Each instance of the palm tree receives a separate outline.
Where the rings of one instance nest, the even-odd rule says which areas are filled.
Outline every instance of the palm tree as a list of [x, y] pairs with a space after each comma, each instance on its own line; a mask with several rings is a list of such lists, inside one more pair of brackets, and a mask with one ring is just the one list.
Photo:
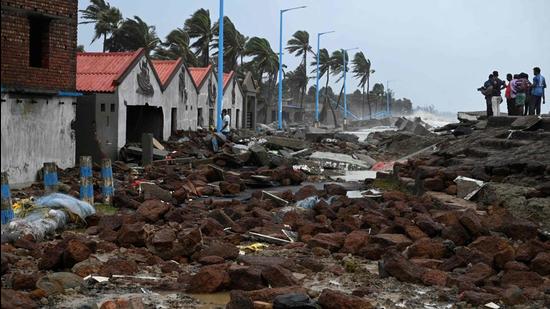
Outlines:
[[195, 49], [195, 53], [201, 60], [201, 65], [205, 67], [209, 65], [210, 59], [210, 45], [213, 38], [213, 33], [211, 25], [211, 21], [209, 13], [209, 10], [204, 9], [200, 9], [193, 13], [190, 18], [185, 21], [184, 26], [184, 30], [188, 33], [190, 38], [195, 40], [190, 46]]
[[176, 59], [181, 57], [187, 66], [193, 66], [197, 65], [197, 60], [194, 54], [190, 48], [190, 39], [188, 33], [181, 28], [176, 29], [171, 31], [166, 37], [165, 41], [160, 44], [155, 50], [154, 58], [159, 59]]
[[[344, 67], [343, 63], [344, 55], [341, 50], [337, 50], [332, 53], [331, 58], [332, 58], [331, 63], [332, 74], [336, 76], [339, 78], [335, 81], [338, 82], [343, 78], [343, 71]], [[341, 90], [340, 90], [337, 101], [336, 106], [338, 109], [340, 102], [340, 100], [342, 96], [344, 88], [342, 83], [342, 85]], [[345, 55], [345, 59], [348, 60], [349, 58], [347, 51], [344, 51]], [[349, 68], [346, 62], [346, 66], [345, 68], [346, 72], [349, 72]]]
[[[307, 76], [307, 53], [313, 53], [311, 45], [309, 43], [309, 33], [303, 30], [299, 30], [294, 33], [292, 37], [287, 43], [287, 50], [291, 53], [295, 54], [295, 56], [299, 57], [303, 57], [302, 61], [303, 69], [303, 76]], [[304, 95], [306, 91], [307, 85], [307, 79], [306, 82], [303, 86], [301, 90], [300, 103], [303, 108], [303, 101]]]
[[[236, 70], [238, 65], [238, 61], [240, 60], [240, 64], [242, 67], [246, 43], [248, 38], [239, 32], [229, 17], [225, 16], [224, 17], [224, 70], [229, 71]], [[219, 39], [219, 22], [215, 22], [212, 32], [215, 37], [213, 40], [212, 47], [217, 48]], [[217, 50], [213, 55], [217, 55]]]
[[84, 24], [95, 23], [95, 34], [92, 40], [92, 43], [103, 36], [103, 51], [104, 53], [107, 49], [106, 43], [108, 35], [112, 35], [120, 25], [122, 19], [122, 15], [119, 9], [115, 7], [111, 7], [110, 4], [102, 0], [90, 0], [91, 4], [85, 9], [79, 11], [82, 13], [82, 17], [85, 21], [80, 22], [80, 24]]
[[[365, 102], [365, 86], [367, 86], [367, 94], [369, 90], [369, 83], [370, 75], [375, 71], [371, 69], [371, 61], [364, 56], [363, 52], [359, 52], [354, 55], [353, 64], [353, 69], [354, 77], [359, 79], [359, 85], [362, 89], [362, 111], [364, 110]], [[372, 118], [372, 110], [370, 104], [369, 107], [369, 118]], [[367, 105], [368, 104], [368, 96], [367, 99]]]
[[[251, 61], [253, 63], [253, 67], [258, 71], [258, 79], [260, 83], [260, 88], [264, 90], [263, 93], [267, 102], [265, 111], [267, 120], [267, 111], [268, 113], [267, 105], [272, 105], [272, 97], [276, 83], [275, 82], [277, 78], [278, 68], [279, 63], [277, 54], [272, 49], [268, 40], [264, 38], [256, 37], [252, 37], [247, 43], [245, 47], [245, 51], [244, 55], [253, 57]], [[267, 85], [263, 83], [263, 74], [267, 72], [268, 78]]]
[[[328, 106], [332, 113], [335, 126], [337, 126], [337, 119], [336, 114], [332, 105], [329, 101], [328, 90], [329, 79], [331, 74], [331, 70], [334, 66], [333, 62], [335, 61], [335, 58], [330, 56], [328, 50], [323, 48], [319, 52], [319, 79], [326, 75], [326, 81], [324, 89], [325, 89], [324, 97], [323, 110], [326, 111]], [[317, 61], [315, 60], [311, 65], [317, 67]], [[312, 71], [316, 73], [316, 69]]]
[[138, 16], [134, 16], [134, 19], [126, 19], [122, 24], [112, 35], [106, 42], [109, 47], [109, 51], [132, 51], [140, 48], [144, 48], [148, 51], [153, 50], [158, 45], [160, 41], [158, 37], [154, 26], [150, 26]]

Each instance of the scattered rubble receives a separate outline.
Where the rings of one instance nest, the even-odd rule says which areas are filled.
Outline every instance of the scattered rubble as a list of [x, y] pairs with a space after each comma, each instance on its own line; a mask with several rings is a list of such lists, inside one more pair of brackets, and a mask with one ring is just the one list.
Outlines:
[[[178, 136], [162, 145], [169, 154], [142, 168], [130, 161], [113, 163], [115, 191], [112, 207], [95, 204], [97, 211], [40, 239], [27, 232], [6, 240], [2, 229], [2, 307], [24, 307], [89, 308], [198, 307], [205, 302], [204, 293], [219, 307], [234, 308], [434, 308], [471, 305], [478, 306], [524, 306], [539, 308], [549, 305], [550, 273], [550, 168], [548, 119], [529, 121], [489, 119], [485, 129], [479, 129], [480, 119], [469, 119], [440, 133], [419, 121], [399, 118], [377, 121], [377, 125], [394, 126], [396, 130], [370, 134], [364, 143], [351, 134], [311, 128], [256, 136], [237, 131], [230, 142], [201, 131]], [[58, 172], [68, 194], [78, 196], [78, 168]], [[43, 195], [41, 183], [11, 193], [15, 201]], [[332, 178], [343, 178], [361, 172], [354, 182], [335, 183]], [[218, 140], [218, 152], [211, 147], [212, 137]], [[94, 179], [99, 179], [100, 166], [94, 166]], [[102, 199], [96, 183], [96, 202]], [[470, 128], [453, 135], [460, 126]], [[371, 170], [382, 165], [385, 172]]]

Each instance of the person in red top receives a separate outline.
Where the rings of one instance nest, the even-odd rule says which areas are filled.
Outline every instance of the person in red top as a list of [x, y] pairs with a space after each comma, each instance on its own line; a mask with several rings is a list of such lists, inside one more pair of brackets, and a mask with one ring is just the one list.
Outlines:
[[514, 76], [510, 73], [508, 73], [506, 79], [508, 83], [507, 84], [505, 90], [505, 99], [506, 97], [508, 115], [515, 115], [516, 113], [517, 108], [515, 106], [515, 100], [512, 96], [512, 89], [511, 82]]

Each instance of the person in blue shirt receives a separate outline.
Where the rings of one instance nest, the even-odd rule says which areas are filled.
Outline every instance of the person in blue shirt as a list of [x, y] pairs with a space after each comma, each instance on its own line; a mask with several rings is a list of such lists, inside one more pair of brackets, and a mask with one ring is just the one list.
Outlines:
[[534, 75], [533, 80], [533, 84], [531, 90], [531, 97], [532, 103], [530, 104], [529, 115], [535, 115], [533, 114], [540, 115], [541, 113], [541, 102], [545, 105], [545, 88], [547, 87], [545, 79], [541, 74], [541, 70], [538, 66], [533, 69]]

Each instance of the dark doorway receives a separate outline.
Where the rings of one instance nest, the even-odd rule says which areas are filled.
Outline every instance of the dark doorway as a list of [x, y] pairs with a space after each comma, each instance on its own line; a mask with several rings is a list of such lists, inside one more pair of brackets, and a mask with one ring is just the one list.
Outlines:
[[173, 134], [177, 133], [177, 108], [172, 108], [171, 111], [171, 133]]
[[209, 110], [209, 126], [214, 126], [215, 122], [214, 121], [214, 110], [215, 109], [211, 108]]
[[203, 111], [202, 108], [198, 108], [197, 111], [197, 126], [199, 127], [203, 127], [203, 114], [202, 116]]
[[240, 109], [236, 109], [235, 122], [235, 128], [237, 129], [239, 128], [240, 118]]
[[146, 106], [127, 106], [126, 136], [126, 143], [134, 142], [141, 143], [141, 135], [144, 133], [152, 133], [157, 140], [163, 140], [163, 115], [162, 108], [145, 105]]

